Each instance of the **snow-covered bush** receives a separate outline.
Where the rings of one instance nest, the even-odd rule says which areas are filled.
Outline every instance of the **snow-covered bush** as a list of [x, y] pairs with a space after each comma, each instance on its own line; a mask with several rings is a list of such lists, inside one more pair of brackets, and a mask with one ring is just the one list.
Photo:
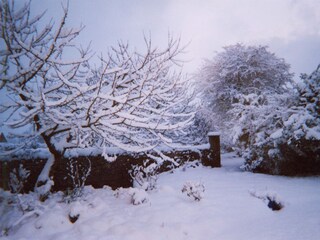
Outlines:
[[182, 192], [183, 193], [184, 193], [190, 198], [195, 201], [199, 201], [204, 197], [205, 187], [203, 183], [195, 181], [188, 181], [186, 182], [185, 182], [181, 190]]
[[17, 230], [17, 229], [31, 218], [34, 218], [38, 216], [42, 213], [41, 206], [36, 193], [22, 194], [6, 192], [0, 189], [0, 237], [9, 235], [10, 234]]
[[283, 115], [287, 113], [285, 110], [287, 109], [290, 96], [289, 94], [251, 94], [247, 95], [238, 95], [239, 102], [235, 104], [233, 109], [231, 110], [236, 117], [236, 120], [233, 124], [233, 141], [237, 144], [235, 148], [239, 155], [245, 158], [246, 164], [242, 167], [246, 170], [250, 171], [267, 172], [272, 170], [275, 174], [277, 170], [276, 164], [278, 163], [277, 159], [273, 157], [268, 160], [270, 161], [265, 161], [265, 155], [276, 153], [278, 149], [278, 146], [274, 144], [275, 133], [281, 128], [283, 124], [282, 119]]
[[123, 199], [127, 199], [130, 203], [134, 205], [138, 205], [149, 202], [149, 198], [148, 194], [145, 190], [136, 188], [120, 188], [115, 191], [115, 197], [118, 198]]
[[149, 202], [149, 198], [147, 193], [145, 193], [147, 192], [141, 189], [137, 190], [135, 190], [132, 195], [132, 198], [131, 203], [134, 205], [138, 205]]
[[237, 121], [233, 127], [234, 133], [234, 139], [237, 143], [239, 153], [243, 155], [246, 161], [243, 168], [250, 171], [289, 175], [315, 173], [320, 172], [320, 89], [320, 66], [309, 76], [303, 76], [303, 82], [298, 84], [289, 92], [285, 94], [272, 94], [260, 95], [252, 94], [239, 96], [239, 102], [234, 105], [233, 113], [237, 116]]
[[26, 181], [30, 174], [30, 171], [24, 168], [22, 164], [20, 164], [18, 168], [15, 168], [10, 172], [9, 187], [12, 193], [17, 193], [17, 194], [21, 192], [24, 186], [25, 181]]
[[148, 160], [150, 161], [144, 161], [142, 165], [133, 165], [131, 171], [130, 169], [129, 173], [132, 178], [134, 182], [134, 185], [136, 185], [147, 191], [149, 191], [155, 189], [157, 185], [158, 176], [158, 172], [159, 166], [155, 162]]
[[68, 202], [72, 202], [78, 199], [83, 195], [83, 191], [85, 184], [86, 181], [91, 172], [91, 163], [90, 159], [86, 157], [88, 163], [86, 164], [80, 163], [76, 160], [72, 159], [68, 162], [68, 176], [70, 180], [71, 178], [72, 185], [73, 187], [65, 192], [65, 201]]
[[191, 168], [195, 168], [201, 165], [201, 162], [198, 160], [190, 162], [188, 162], [184, 163], [182, 167], [182, 171], [185, 171], [183, 172], [187, 171], [187, 169]]
[[250, 195], [256, 198], [263, 200], [271, 210], [276, 211], [277, 211], [281, 210], [284, 206], [284, 204], [282, 200], [280, 200], [280, 198], [277, 193], [268, 191], [261, 192], [253, 191], [249, 191]]
[[[36, 201], [27, 197], [28, 195], [20, 194], [23, 190], [24, 184], [30, 174], [30, 171], [25, 169], [21, 163], [18, 168], [14, 168], [10, 173], [9, 186], [11, 193], [3, 191], [4, 190], [0, 189], [0, 232], [1, 230], [0, 236], [9, 234], [9, 232], [19, 225], [22, 220], [26, 218], [24, 215], [28, 216], [31, 215], [27, 212], [33, 212], [36, 205]], [[14, 218], [10, 217], [14, 214]]]
[[78, 219], [80, 217], [80, 213], [83, 207], [81, 203], [79, 202], [81, 201], [76, 201], [72, 202], [69, 206], [70, 206], [70, 211], [68, 215], [69, 219], [69, 220], [71, 223], [75, 223]]
[[[0, 236], [9, 234], [9, 232], [13, 230], [13, 228], [17, 227], [24, 217], [25, 214], [29, 215], [28, 212], [32, 212], [35, 208], [35, 202], [25, 197], [29, 195], [22, 195], [21, 193], [23, 189], [25, 181], [26, 181], [30, 174], [30, 171], [25, 169], [21, 163], [18, 168], [14, 168], [10, 173], [9, 186], [11, 193], [6, 192], [0, 189], [0, 230], [1, 231]], [[15, 219], [11, 217], [11, 214], [15, 215]]]

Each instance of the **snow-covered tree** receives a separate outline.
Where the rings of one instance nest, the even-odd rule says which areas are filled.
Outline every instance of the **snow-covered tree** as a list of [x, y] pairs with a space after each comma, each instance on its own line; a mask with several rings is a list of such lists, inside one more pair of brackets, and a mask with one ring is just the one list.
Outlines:
[[[11, 113], [6, 123], [10, 128], [18, 128], [31, 124], [35, 126], [29, 137], [41, 137], [52, 154], [39, 178], [37, 183], [47, 183], [44, 187], [47, 191], [50, 186], [48, 178], [49, 172], [55, 160], [61, 159], [67, 149], [77, 147], [97, 146], [103, 149], [103, 154], [108, 159], [108, 154], [105, 150], [109, 145], [132, 151], [144, 151], [152, 149], [161, 143], [170, 144], [171, 140], [167, 136], [168, 132], [179, 130], [189, 123], [193, 117], [193, 113], [186, 113], [182, 112], [185, 99], [186, 82], [180, 73], [176, 73], [178, 61], [177, 57], [181, 52], [180, 41], [169, 37], [167, 47], [162, 51], [153, 47], [150, 39], [145, 39], [146, 51], [142, 53], [131, 50], [127, 44], [121, 43], [109, 53], [107, 57], [100, 57], [100, 66], [94, 68], [90, 63], [90, 49], [77, 48], [72, 42], [83, 28], [70, 29], [65, 26], [69, 8], [65, 7], [63, 17], [57, 26], [51, 23], [47, 24], [41, 30], [38, 24], [44, 14], [31, 18], [30, 11], [30, 4], [26, 4], [20, 9], [15, 9], [14, 1], [1, 1], [1, 41], [6, 47], [0, 52], [1, 70], [1, 88], [5, 88], [10, 100], [1, 105], [1, 112], [7, 111]], [[76, 59], [71, 59], [67, 57], [77, 55]]]
[[292, 91], [286, 93], [280, 94], [254, 95], [256, 94], [242, 95], [239, 102], [233, 105], [233, 112], [237, 117], [237, 121], [233, 128], [234, 132], [234, 139], [238, 143], [239, 149], [246, 160], [244, 168], [251, 171], [264, 172], [275, 174], [320, 173], [320, 110], [320, 66], [310, 76], [304, 75], [302, 77], [303, 82], [295, 85]]
[[230, 121], [235, 117], [228, 111], [232, 109], [232, 104], [238, 102], [237, 96], [240, 94], [260, 94], [264, 92], [273, 93], [280, 93], [284, 92], [284, 85], [292, 80], [292, 75], [289, 71], [289, 66], [285, 61], [269, 51], [266, 46], [247, 46], [240, 44], [226, 46], [222, 52], [217, 53], [213, 60], [207, 60], [199, 71], [197, 80], [198, 80], [199, 91], [201, 92], [202, 106], [200, 110], [207, 118], [207, 123], [210, 127], [224, 132], [224, 137], [228, 132]]

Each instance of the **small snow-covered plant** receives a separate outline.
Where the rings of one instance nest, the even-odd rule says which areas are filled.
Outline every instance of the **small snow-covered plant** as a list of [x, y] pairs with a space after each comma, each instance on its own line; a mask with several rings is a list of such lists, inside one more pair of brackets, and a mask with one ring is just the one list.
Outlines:
[[37, 217], [43, 213], [42, 208], [39, 201], [36, 193], [32, 192], [28, 194], [11, 193], [7, 191], [0, 189], [0, 238], [3, 236], [7, 236], [13, 233], [22, 225], [31, 218]]
[[189, 168], [195, 168], [199, 166], [200, 165], [200, 161], [196, 160], [198, 161], [187, 162], [183, 165], [182, 170], [183, 171], [185, 171]]
[[10, 175], [9, 186], [12, 193], [20, 193], [23, 189], [25, 181], [26, 181], [30, 174], [30, 171], [24, 168], [22, 164], [20, 164], [18, 168], [14, 168], [10, 173]]
[[199, 201], [204, 197], [205, 187], [203, 183], [194, 181], [189, 181], [185, 182], [182, 188], [182, 193], [186, 193], [188, 197], [195, 201]]
[[261, 193], [254, 191], [249, 191], [250, 195], [256, 198], [263, 200], [272, 211], [277, 211], [281, 210], [284, 206], [283, 201], [281, 201], [278, 195], [279, 194], [277, 194], [273, 192], [261, 192]]
[[132, 205], [138, 205], [149, 202], [149, 198], [148, 194], [145, 190], [136, 188], [120, 188], [116, 190], [114, 195], [115, 195], [116, 198], [124, 199], [128, 199]]
[[148, 191], [152, 190], [156, 188], [158, 178], [157, 171], [159, 167], [156, 163], [152, 162], [150, 165], [150, 161], [147, 161], [142, 164], [144, 165], [134, 165], [132, 166], [132, 170], [129, 172], [131, 176], [135, 183], [139, 185], [144, 190]]
[[149, 198], [147, 192], [142, 189], [135, 189], [132, 194], [131, 204], [132, 203], [134, 205], [138, 205], [149, 202]]
[[70, 202], [74, 201], [83, 195], [83, 191], [85, 184], [86, 181], [91, 172], [91, 162], [89, 158], [86, 158], [88, 162], [88, 164], [79, 163], [77, 160], [71, 159], [68, 163], [67, 170], [68, 168], [68, 176], [71, 180], [72, 182], [72, 189], [67, 191], [66, 193], [66, 197], [65, 198], [66, 202]]
[[81, 205], [80, 201], [76, 201], [70, 204], [70, 211], [68, 216], [71, 223], [75, 223], [78, 219], [80, 216], [81, 208], [83, 208], [82, 203]]
[[21, 199], [20, 194], [23, 190], [25, 181], [26, 181], [30, 174], [30, 171], [24, 168], [22, 164], [20, 164], [18, 168], [14, 168], [10, 173], [9, 187], [12, 194], [9, 200], [10, 204], [21, 211], [22, 213], [23, 214], [31, 209], [29, 205], [24, 203]]

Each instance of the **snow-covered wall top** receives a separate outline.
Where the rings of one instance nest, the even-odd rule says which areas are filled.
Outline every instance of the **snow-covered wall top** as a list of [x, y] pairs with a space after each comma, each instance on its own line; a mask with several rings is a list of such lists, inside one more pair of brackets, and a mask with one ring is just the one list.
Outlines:
[[[0, 143], [0, 161], [5, 161], [19, 159], [29, 160], [36, 159], [47, 159], [50, 155], [48, 149], [44, 147], [35, 148], [35, 149], [30, 148], [26, 149], [20, 149], [16, 151], [9, 154], [4, 154], [6, 150], [11, 149], [13, 144], [11, 143]], [[86, 148], [77, 148], [66, 150], [65, 157], [93, 156], [102, 155], [103, 151], [100, 149], [92, 147]], [[167, 146], [159, 146], [155, 149], [162, 152], [168, 152], [176, 150], [189, 150], [194, 151], [208, 149], [210, 144], [204, 144], [202, 145], [197, 145], [175, 146], [174, 148]], [[110, 155], [117, 155], [122, 154], [127, 152], [119, 148], [113, 147], [107, 147], [106, 152]]]

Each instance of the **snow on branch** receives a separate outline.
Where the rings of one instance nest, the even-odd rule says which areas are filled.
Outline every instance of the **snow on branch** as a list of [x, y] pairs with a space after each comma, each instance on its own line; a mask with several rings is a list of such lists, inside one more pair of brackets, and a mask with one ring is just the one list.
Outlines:
[[[78, 48], [72, 42], [80, 33], [83, 27], [69, 29], [65, 27], [68, 13], [68, 6], [63, 7], [63, 15], [61, 21], [56, 24], [51, 22], [40, 28], [38, 24], [44, 13], [30, 19], [30, 5], [26, 4], [20, 9], [16, 10], [10, 0], [1, 1], [1, 22], [1, 37], [4, 41], [7, 50], [0, 52], [0, 71], [2, 77], [0, 87], [5, 87], [11, 102], [2, 106], [0, 110], [16, 109], [16, 113], [11, 116], [7, 123], [12, 127], [21, 127], [30, 124], [34, 125], [34, 134], [43, 138], [49, 150], [55, 157], [63, 155], [66, 149], [77, 147], [90, 147], [95, 146], [102, 149], [111, 146], [119, 147], [125, 150], [138, 152], [150, 150], [162, 143], [167, 145], [172, 143], [171, 136], [179, 134], [173, 132], [179, 131], [191, 123], [194, 113], [185, 110], [188, 104], [187, 81], [179, 71], [182, 62], [178, 59], [184, 49], [180, 44], [180, 38], [176, 39], [169, 35], [167, 45], [163, 50], [153, 47], [151, 38], [144, 37], [146, 47], [144, 52], [132, 51], [129, 45], [121, 42], [110, 51], [107, 56], [99, 58], [100, 64], [95, 68], [89, 60], [93, 57], [89, 48]], [[74, 59], [66, 59], [66, 51], [74, 53]]]

